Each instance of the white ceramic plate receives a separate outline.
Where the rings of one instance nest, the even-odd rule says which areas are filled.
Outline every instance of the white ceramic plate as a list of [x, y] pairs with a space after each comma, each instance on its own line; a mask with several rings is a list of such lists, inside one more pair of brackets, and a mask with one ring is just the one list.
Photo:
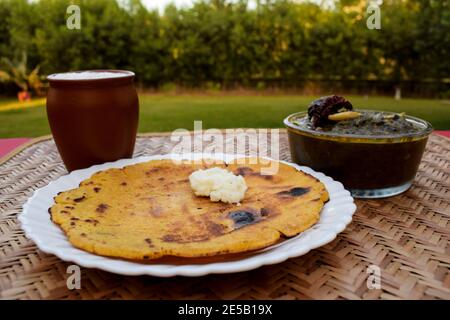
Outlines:
[[[299, 170], [306, 172], [319, 179], [325, 186], [329, 193], [330, 201], [326, 203], [321, 213], [319, 221], [311, 228], [292, 238], [277, 245], [262, 250], [255, 254], [240, 260], [202, 264], [182, 265], [160, 264], [144, 264], [96, 255], [73, 247], [59, 227], [51, 221], [48, 210], [54, 203], [53, 199], [59, 192], [78, 187], [79, 183], [98, 171], [113, 168], [120, 168], [124, 166], [151, 160], [181, 158], [177, 155], [156, 155], [123, 160], [93, 166], [87, 169], [77, 170], [59, 178], [40, 189], [36, 190], [23, 207], [23, 211], [18, 218], [28, 238], [32, 239], [42, 251], [53, 254], [63, 260], [73, 262], [83, 267], [96, 268], [123, 275], [149, 275], [163, 277], [180, 276], [200, 276], [212, 273], [229, 273], [245, 271], [257, 268], [261, 266], [279, 263], [291, 258], [303, 255], [311, 250], [331, 242], [351, 222], [352, 216], [356, 209], [353, 199], [348, 191], [344, 189], [342, 184], [323, 174], [316, 172], [309, 168], [286, 162], [283, 162]], [[214, 158], [229, 161], [239, 156], [220, 154], [185, 154], [182, 159]]]

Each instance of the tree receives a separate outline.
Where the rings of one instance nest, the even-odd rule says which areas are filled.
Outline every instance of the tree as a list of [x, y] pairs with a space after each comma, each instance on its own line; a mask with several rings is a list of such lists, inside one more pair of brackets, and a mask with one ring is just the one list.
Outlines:
[[22, 92], [19, 92], [19, 100], [22, 100], [21, 96], [25, 99], [29, 99], [29, 91], [32, 90], [39, 95], [42, 93], [43, 85], [39, 75], [39, 66], [37, 66], [30, 72], [28, 72], [27, 65], [27, 56], [26, 51], [22, 52], [22, 56], [21, 60], [17, 61], [12, 61], [8, 58], [4, 57], [0, 59], [0, 81], [7, 82], [12, 82], [20, 88]]

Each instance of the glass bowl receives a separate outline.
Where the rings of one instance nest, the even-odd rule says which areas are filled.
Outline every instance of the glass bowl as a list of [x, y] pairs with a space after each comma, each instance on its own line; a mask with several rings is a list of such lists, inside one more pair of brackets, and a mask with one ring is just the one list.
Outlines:
[[[355, 198], [382, 198], [397, 195], [409, 189], [416, 175], [429, 135], [433, 130], [431, 124], [421, 119], [410, 116], [405, 116], [406, 120], [412, 122], [421, 129], [416, 133], [406, 133], [379, 135], [340, 134], [323, 131], [318, 131], [296, 125], [294, 120], [307, 116], [307, 112], [300, 112], [289, 115], [283, 122], [287, 128], [291, 155], [294, 162], [324, 173], [343, 183]], [[373, 110], [357, 110], [365, 112], [381, 112]], [[396, 113], [383, 112], [387, 115]]]

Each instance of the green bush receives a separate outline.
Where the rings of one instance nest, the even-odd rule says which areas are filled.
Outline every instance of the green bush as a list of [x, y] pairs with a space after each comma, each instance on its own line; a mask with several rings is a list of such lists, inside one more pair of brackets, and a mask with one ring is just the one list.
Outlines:
[[[450, 12], [447, 1], [427, 0], [385, 0], [381, 8], [382, 30], [369, 30], [366, 26], [366, 0], [338, 0], [334, 9], [323, 8], [313, 3], [283, 0], [261, 0], [257, 9], [248, 9], [246, 1], [207, 0], [199, 1], [191, 8], [178, 9], [169, 5], [163, 14], [147, 10], [139, 0], [120, 1], [121, 5], [111, 0], [0, 0], [0, 56], [13, 58], [27, 50], [30, 65], [40, 65], [43, 74], [73, 70], [103, 68], [121, 68], [134, 70], [140, 83], [146, 86], [161, 87], [164, 83], [203, 87], [209, 83], [217, 84], [216, 88], [226, 88], [233, 85], [253, 85], [258, 88], [275, 83], [298, 84], [308, 80], [336, 80], [373, 79], [393, 81], [433, 79], [438, 81], [450, 77], [448, 58], [450, 45]], [[81, 30], [69, 30], [66, 26], [66, 11], [68, 4], [78, 4], [81, 9]]]

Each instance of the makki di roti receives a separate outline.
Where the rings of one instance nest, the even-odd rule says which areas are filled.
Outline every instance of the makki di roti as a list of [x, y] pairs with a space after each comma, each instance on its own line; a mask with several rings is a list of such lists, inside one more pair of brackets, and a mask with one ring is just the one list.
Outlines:
[[[247, 252], [269, 246], [286, 237], [292, 237], [309, 228], [318, 221], [321, 209], [329, 196], [323, 184], [315, 178], [288, 165], [279, 162], [279, 172], [274, 175], [261, 175], [262, 162], [246, 159], [246, 164], [226, 163], [195, 162], [176, 164], [171, 160], [156, 160], [99, 172], [82, 182], [78, 188], [60, 193], [55, 198], [55, 203], [49, 210], [52, 220], [60, 226], [74, 246], [96, 254], [136, 260], [155, 259], [168, 256], [195, 258]], [[217, 202], [211, 202], [209, 198], [195, 196], [189, 183], [189, 175], [196, 170], [219, 166], [245, 177], [248, 189], [240, 205]]]

